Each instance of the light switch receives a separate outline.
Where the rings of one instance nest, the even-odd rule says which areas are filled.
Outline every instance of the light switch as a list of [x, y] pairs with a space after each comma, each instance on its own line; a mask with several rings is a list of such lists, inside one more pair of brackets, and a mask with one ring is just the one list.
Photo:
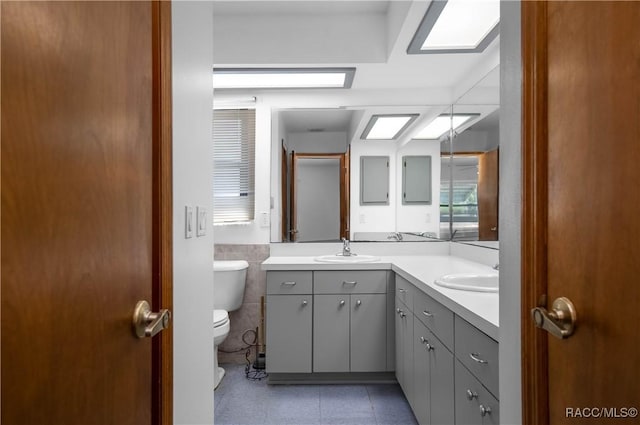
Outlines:
[[193, 236], [193, 227], [194, 223], [193, 216], [193, 207], [192, 207], [188, 205], [186, 206], [185, 207], [185, 237], [186, 239], [194, 237]]
[[259, 217], [259, 223], [261, 227], [269, 227], [270, 225], [270, 217], [268, 212], [260, 212]]
[[206, 234], [206, 221], [207, 219], [206, 208], [205, 208], [201, 206], [197, 206], [196, 209], [197, 220], [196, 227], [197, 227], [196, 234], [198, 237], [207, 235]]

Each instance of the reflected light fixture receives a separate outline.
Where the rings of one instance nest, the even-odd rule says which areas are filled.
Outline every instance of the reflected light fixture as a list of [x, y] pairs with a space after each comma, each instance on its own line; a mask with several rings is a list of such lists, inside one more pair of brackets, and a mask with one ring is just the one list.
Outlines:
[[418, 116], [418, 114], [390, 114], [388, 115], [372, 115], [362, 134], [361, 139], [366, 140], [395, 140], [402, 132], [406, 130], [409, 126]]
[[475, 53], [482, 52], [499, 34], [500, 0], [433, 0], [430, 4], [421, 23], [408, 48], [407, 53], [412, 54], [467, 53]]
[[451, 127], [455, 130], [473, 118], [479, 116], [479, 114], [455, 114], [452, 116], [448, 114], [444, 114], [437, 117], [421, 130], [413, 139], [432, 139], [436, 140], [438, 139], [449, 131]]
[[356, 68], [213, 68], [213, 88], [218, 89], [298, 89], [321, 88], [351, 88]]

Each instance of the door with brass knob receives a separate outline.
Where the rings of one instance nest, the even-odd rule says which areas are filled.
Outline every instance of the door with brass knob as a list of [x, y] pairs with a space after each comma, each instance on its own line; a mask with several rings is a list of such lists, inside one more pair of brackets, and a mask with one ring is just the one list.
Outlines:
[[149, 304], [146, 300], [141, 300], [136, 304], [133, 315], [132, 324], [135, 335], [139, 338], [152, 337], [169, 326], [171, 315], [170, 311], [166, 309], [163, 309], [158, 312], [152, 312]]

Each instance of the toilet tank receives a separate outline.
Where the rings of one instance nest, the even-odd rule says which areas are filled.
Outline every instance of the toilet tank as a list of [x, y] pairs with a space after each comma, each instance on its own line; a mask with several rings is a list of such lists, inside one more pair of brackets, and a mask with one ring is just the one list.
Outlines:
[[237, 261], [213, 261], [214, 277], [214, 309], [223, 309], [229, 311], [233, 311], [239, 309], [242, 304], [246, 283], [246, 277], [248, 266], [248, 262], [243, 260]]

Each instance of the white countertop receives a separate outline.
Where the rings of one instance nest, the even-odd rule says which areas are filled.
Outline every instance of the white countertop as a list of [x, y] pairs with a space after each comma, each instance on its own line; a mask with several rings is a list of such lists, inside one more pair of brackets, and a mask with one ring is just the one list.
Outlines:
[[492, 267], [454, 256], [436, 255], [400, 255], [398, 256], [381, 256], [379, 262], [348, 264], [320, 263], [315, 261], [313, 256], [294, 256], [270, 257], [262, 263], [262, 270], [392, 270], [410, 282], [419, 289], [497, 341], [499, 324], [499, 293], [490, 293], [466, 291], [441, 287], [435, 284], [434, 280], [443, 275], [453, 273], [476, 273], [493, 272]]

